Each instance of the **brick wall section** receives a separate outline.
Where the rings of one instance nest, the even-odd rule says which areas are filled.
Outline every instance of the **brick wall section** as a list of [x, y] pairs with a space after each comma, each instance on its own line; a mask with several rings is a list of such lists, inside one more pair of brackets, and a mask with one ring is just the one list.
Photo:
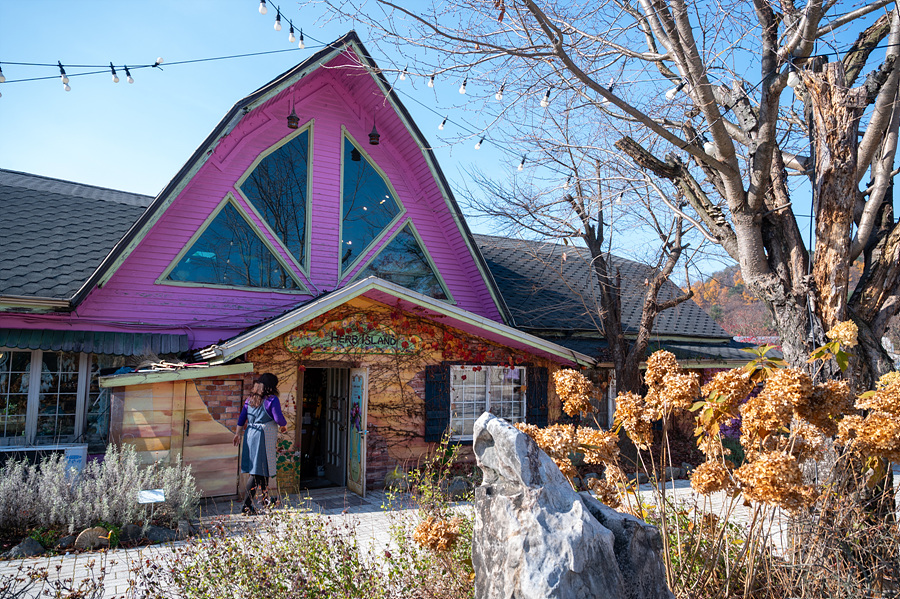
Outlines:
[[214, 419], [221, 424], [232, 430], [236, 427], [239, 414], [241, 410], [244, 393], [245, 383], [243, 375], [232, 375], [215, 379], [200, 379], [195, 382], [197, 390]]

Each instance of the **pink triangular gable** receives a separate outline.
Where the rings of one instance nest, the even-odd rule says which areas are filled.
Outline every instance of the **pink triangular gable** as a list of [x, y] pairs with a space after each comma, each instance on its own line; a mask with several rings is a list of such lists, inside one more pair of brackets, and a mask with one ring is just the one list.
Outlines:
[[[394, 96], [386, 97], [384, 80], [370, 73], [362, 47], [351, 33], [345, 45], [311, 65], [308, 61], [260, 90], [217, 129], [219, 137], [209, 140], [183, 169], [180, 184], [161, 195], [132, 232], [132, 241], [76, 310], [80, 322], [140, 322], [155, 330], [189, 330], [194, 348], [213, 343], [349, 283], [398, 230], [411, 223], [456, 307], [501, 322], [500, 300], [434, 159], [418, 130]], [[170, 286], [161, 276], [221, 203], [230, 196], [278, 253], [306, 289], [294, 292], [196, 286]], [[285, 120], [293, 107], [302, 127], [309, 126], [312, 151], [308, 268], [298, 268], [280, 243], [262, 223], [235, 186], [260, 155], [292, 133]], [[350, 272], [340, 273], [340, 243], [341, 150], [344, 132], [354, 139], [388, 179], [405, 211], [379, 242]], [[379, 145], [368, 145], [368, 137], [374, 122], [381, 136]]]

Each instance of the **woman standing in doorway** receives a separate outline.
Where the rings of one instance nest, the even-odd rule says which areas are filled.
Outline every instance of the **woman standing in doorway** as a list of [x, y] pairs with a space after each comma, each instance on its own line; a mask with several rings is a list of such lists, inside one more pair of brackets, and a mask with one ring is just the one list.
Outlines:
[[263, 373], [255, 381], [250, 395], [246, 400], [239, 417], [233, 444], [238, 447], [243, 432], [244, 441], [241, 456], [241, 471], [249, 475], [244, 503], [243, 512], [252, 515], [257, 513], [252, 503], [258, 487], [264, 502], [268, 502], [267, 490], [269, 477], [276, 476], [276, 445], [277, 439], [276, 424], [282, 433], [287, 431], [285, 418], [282, 413], [277, 390], [278, 380], [273, 373]]

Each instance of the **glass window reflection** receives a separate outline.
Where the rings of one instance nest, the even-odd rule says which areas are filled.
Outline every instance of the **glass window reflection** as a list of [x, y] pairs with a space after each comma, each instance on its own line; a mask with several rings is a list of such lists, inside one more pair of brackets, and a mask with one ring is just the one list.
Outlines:
[[434, 298], [444, 300], [448, 299], [441, 284], [409, 224], [407, 224], [397, 234], [360, 273], [357, 278], [375, 276]]

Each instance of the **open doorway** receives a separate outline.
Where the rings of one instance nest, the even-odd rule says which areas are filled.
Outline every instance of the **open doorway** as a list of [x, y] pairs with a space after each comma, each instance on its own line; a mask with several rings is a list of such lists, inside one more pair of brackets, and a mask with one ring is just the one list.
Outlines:
[[331, 486], [344, 486], [346, 482], [347, 452], [347, 426], [349, 399], [349, 369], [335, 368], [307, 368], [303, 374], [302, 403], [302, 422], [300, 444], [302, 454], [300, 487], [309, 489]]

